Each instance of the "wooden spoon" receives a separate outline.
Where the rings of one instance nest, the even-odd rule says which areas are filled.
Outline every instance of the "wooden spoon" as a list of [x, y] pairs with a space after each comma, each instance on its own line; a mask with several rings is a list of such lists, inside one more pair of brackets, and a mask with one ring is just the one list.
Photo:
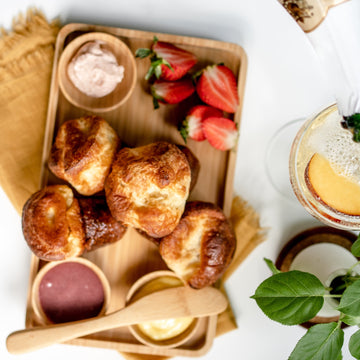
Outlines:
[[214, 315], [219, 313], [225, 310], [227, 306], [227, 300], [223, 294], [217, 289], [212, 287], [208, 287], [198, 290], [187, 287], [177, 287], [158, 291], [146, 296], [111, 314], [100, 317], [66, 323], [28, 329], [17, 331], [9, 335], [6, 342], [8, 351], [14, 354], [19, 354], [39, 349], [56, 343], [60, 343], [78, 337], [101, 331], [148, 321], [153, 321], [163, 319], [186, 317], [200, 317]]

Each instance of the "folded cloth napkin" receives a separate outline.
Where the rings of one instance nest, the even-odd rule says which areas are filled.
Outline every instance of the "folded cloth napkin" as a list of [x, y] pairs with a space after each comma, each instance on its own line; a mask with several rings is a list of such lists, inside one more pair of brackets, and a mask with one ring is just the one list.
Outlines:
[[[26, 17], [20, 16], [14, 20], [12, 31], [7, 32], [3, 29], [0, 39], [0, 109], [1, 116], [0, 125], [0, 184], [15, 208], [20, 214], [24, 204], [31, 194], [38, 190], [39, 184], [41, 161], [44, 134], [53, 58], [56, 36], [59, 29], [58, 21], [48, 22], [42, 14], [36, 10], [27, 11]], [[264, 239], [264, 231], [260, 227], [258, 214], [244, 201], [239, 197], [235, 197], [233, 202], [231, 220], [236, 233], [237, 241], [237, 247], [233, 262], [225, 275], [224, 279], [228, 278], [253, 249]], [[236, 328], [236, 322], [230, 306], [227, 310], [218, 316], [217, 335], [223, 334]], [[151, 356], [134, 354], [121, 354], [126, 358], [147, 360], [163, 358]]]
[[28, 12], [26, 17], [19, 16], [14, 22], [12, 32], [3, 31], [0, 40], [0, 107], [2, 116], [0, 122], [0, 184], [19, 214], [28, 196], [39, 188], [40, 169], [44, 132], [55, 42], [59, 27], [57, 22], [48, 23], [42, 15], [34, 10]]

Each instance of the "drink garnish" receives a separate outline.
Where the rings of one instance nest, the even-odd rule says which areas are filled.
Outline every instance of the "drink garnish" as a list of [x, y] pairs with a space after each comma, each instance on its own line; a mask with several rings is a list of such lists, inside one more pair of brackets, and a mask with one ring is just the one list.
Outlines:
[[350, 116], [343, 116], [343, 120], [342, 120], [341, 124], [343, 128], [351, 130], [353, 134], [353, 140], [356, 142], [360, 142], [360, 113], [356, 113]]

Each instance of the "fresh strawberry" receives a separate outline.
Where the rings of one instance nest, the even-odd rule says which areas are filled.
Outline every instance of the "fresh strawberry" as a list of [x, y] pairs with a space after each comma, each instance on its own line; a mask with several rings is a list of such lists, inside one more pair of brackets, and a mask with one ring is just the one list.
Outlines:
[[234, 113], [236, 110], [239, 103], [237, 84], [236, 79], [232, 71], [224, 65], [214, 65], [206, 67], [202, 72], [197, 81], [196, 89], [199, 96], [206, 104], [213, 106], [229, 113]]
[[203, 121], [202, 125], [204, 133], [206, 138], [213, 147], [220, 150], [225, 151], [231, 149], [235, 147], [237, 141], [238, 133], [236, 125], [232, 120], [222, 117], [209, 117]]
[[188, 137], [194, 140], [198, 141], [202, 141], [206, 139], [205, 135], [202, 128], [202, 123], [206, 118], [213, 117], [222, 117], [223, 113], [218, 109], [205, 105], [194, 105], [188, 112], [185, 119], [183, 121], [180, 128], [180, 133], [186, 143]]
[[159, 102], [163, 103], [172, 104], [176, 104], [186, 99], [195, 92], [195, 87], [191, 79], [187, 78], [176, 81], [172, 81], [156, 80], [151, 86], [151, 92], [153, 97], [154, 107], [155, 109], [159, 107]]
[[140, 48], [135, 52], [136, 57], [144, 58], [150, 56], [151, 62], [150, 68], [146, 75], [145, 79], [149, 79], [154, 74], [156, 78], [171, 81], [177, 80], [181, 78], [197, 63], [197, 59], [195, 55], [170, 43], [158, 41], [159, 40], [155, 37], [151, 49]]

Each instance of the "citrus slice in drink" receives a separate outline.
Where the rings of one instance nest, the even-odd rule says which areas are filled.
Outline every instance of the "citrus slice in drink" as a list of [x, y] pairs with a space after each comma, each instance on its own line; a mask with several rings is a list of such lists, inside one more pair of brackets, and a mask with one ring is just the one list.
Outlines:
[[360, 185], [340, 173], [334, 168], [326, 158], [318, 153], [315, 153], [312, 157], [307, 166], [305, 172], [305, 179], [307, 186], [312, 194], [328, 206], [337, 211], [350, 215], [356, 216], [360, 215]]

